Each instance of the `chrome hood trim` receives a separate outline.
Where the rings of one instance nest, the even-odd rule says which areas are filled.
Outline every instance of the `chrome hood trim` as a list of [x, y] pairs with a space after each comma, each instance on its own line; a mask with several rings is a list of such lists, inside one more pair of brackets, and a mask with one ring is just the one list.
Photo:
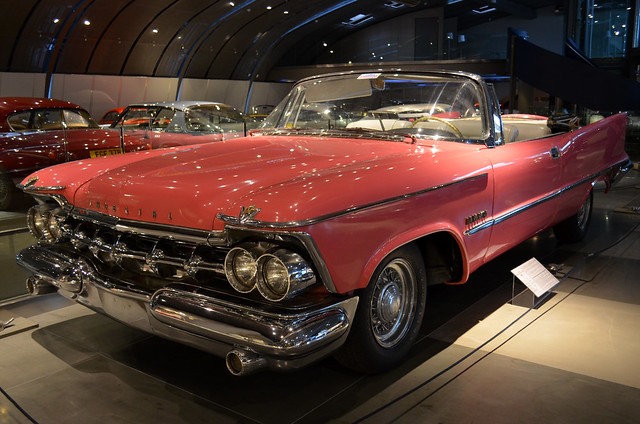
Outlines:
[[257, 220], [252, 218], [246, 218], [243, 214], [244, 206], [238, 217], [227, 215], [219, 212], [216, 217], [226, 223], [237, 226], [251, 228], [283, 229], [310, 226], [317, 223], [351, 213], [403, 200], [408, 198], [418, 196], [439, 189], [482, 178], [488, 178], [488, 173], [482, 173], [477, 175], [438, 185], [414, 192], [401, 195], [367, 204], [356, 206], [336, 212], [299, 221], [279, 222], [272, 222]]

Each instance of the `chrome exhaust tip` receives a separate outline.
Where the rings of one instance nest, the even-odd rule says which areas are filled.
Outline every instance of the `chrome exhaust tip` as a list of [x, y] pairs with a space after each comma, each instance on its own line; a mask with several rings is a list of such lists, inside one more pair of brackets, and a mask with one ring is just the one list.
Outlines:
[[236, 376], [242, 376], [251, 374], [267, 366], [267, 363], [265, 359], [257, 354], [247, 351], [235, 349], [227, 353], [226, 358], [226, 366], [230, 373]]
[[31, 295], [35, 296], [47, 294], [56, 292], [57, 288], [51, 284], [44, 281], [33, 276], [31, 276], [26, 280], [26, 284], [27, 292]]

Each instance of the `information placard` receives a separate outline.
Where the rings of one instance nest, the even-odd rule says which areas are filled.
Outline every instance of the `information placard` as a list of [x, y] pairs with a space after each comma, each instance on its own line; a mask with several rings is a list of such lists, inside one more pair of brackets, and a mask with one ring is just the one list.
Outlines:
[[510, 271], [528, 288], [533, 292], [536, 297], [540, 297], [560, 282], [535, 258], [531, 258], [531, 259]]

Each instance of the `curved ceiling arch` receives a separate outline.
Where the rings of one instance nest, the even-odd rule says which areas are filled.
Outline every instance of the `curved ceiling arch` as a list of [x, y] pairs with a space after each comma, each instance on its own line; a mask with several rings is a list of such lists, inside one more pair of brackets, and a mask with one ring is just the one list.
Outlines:
[[[250, 12], [254, 10], [251, 6], [257, 0], [247, 0], [238, 5], [234, 5], [227, 4], [226, 7], [221, 7], [218, 11], [224, 12], [220, 15], [215, 17], [210, 24], [200, 32], [198, 36], [189, 47], [186, 54], [179, 61], [172, 57], [168, 57], [163, 60], [168, 61], [174, 60], [177, 66], [176, 72], [173, 76], [181, 78], [185, 76], [187, 69], [192, 67], [193, 60], [200, 54], [207, 56], [207, 52], [202, 52], [201, 47], [215, 34], [224, 33], [227, 26], [231, 32], [237, 32], [237, 30], [250, 23], [250, 19], [244, 18], [240, 16], [246, 9]], [[225, 42], [233, 36], [227, 34], [220, 38]], [[205, 77], [203, 72], [199, 72], [201, 78]]]
[[[121, 8], [115, 9], [115, 12], [105, 25], [103, 30], [98, 37], [98, 41], [97, 44], [104, 39], [107, 32], [114, 24], [118, 18], [120, 16], [124, 14], [128, 8], [132, 6], [135, 0], [130, 0]], [[85, 73], [90, 73], [90, 66], [97, 50], [96, 48], [92, 48], [87, 63], [85, 67]]]
[[[349, 17], [354, 11], [352, 6], [356, 5], [356, 0], [343, 0], [319, 11], [312, 11], [307, 16], [299, 15], [299, 21], [294, 22], [289, 27], [281, 28], [277, 31], [271, 32], [278, 36], [265, 37], [261, 41], [261, 46], [262, 55], [257, 55], [254, 57], [248, 58], [237, 65], [232, 76], [237, 78], [244, 74], [250, 79], [259, 79], [262, 75], [266, 75], [266, 72], [260, 72], [264, 69], [259, 65], [270, 62], [267, 59], [271, 56], [278, 56], [284, 49], [275, 50], [281, 41], [292, 35], [292, 39], [302, 36], [305, 32], [303, 29], [309, 25], [316, 27], [326, 24], [319, 20], [328, 18], [331, 14], [336, 13], [339, 17], [346, 13]], [[307, 28], [306, 34], [314, 29], [312, 28]], [[328, 39], [332, 38], [336, 35], [329, 35]]]
[[[185, 78], [265, 79], [271, 67], [285, 59], [285, 63], [300, 65], [313, 64], [322, 43], [336, 41], [369, 25], [427, 8], [444, 8], [444, 17], [457, 17], [459, 27], [510, 14], [531, 19], [542, 3], [531, 0], [500, 0], [492, 2], [493, 10], [484, 9], [482, 14], [474, 13], [481, 2], [442, 0], [383, 0], [376, 2], [361, 0], [319, 0], [312, 2], [280, 0], [23, 0], [13, 4], [9, 19], [0, 26], [0, 42], [11, 47], [0, 51], [0, 71], [11, 72], [60, 73], [153, 76]], [[303, 54], [286, 56], [293, 46]], [[546, 0], [544, 5], [554, 4], [553, 0]]]
[[[0, 50], [0, 63], [4, 63], [4, 66], [0, 65], [0, 69], [5, 68], [11, 68], [19, 41], [23, 39], [22, 35], [25, 31], [25, 28], [30, 18], [34, 13], [38, 4], [39, 0], [33, 0], [28, 3], [29, 7], [17, 10], [14, 16], [16, 22], [20, 22], [19, 26], [13, 28], [14, 32], [7, 35], [7, 39], [13, 40], [11, 44], [11, 49], [4, 50]], [[11, 29], [8, 26], [4, 29]]]
[[[85, 73], [94, 74], [119, 75], [126, 75], [126, 65], [129, 59], [134, 53], [136, 47], [141, 41], [145, 32], [150, 26], [156, 16], [178, 0], [157, 0], [152, 2], [135, 0], [96, 0], [100, 2], [93, 12], [100, 16], [109, 16], [109, 21], [104, 30], [96, 40], [90, 62], [85, 65]], [[109, 8], [113, 11], [104, 13], [102, 7]]]
[[[163, 31], [162, 35], [157, 29], [157, 21], [162, 19], [162, 17], [168, 13], [173, 13], [173, 9], [180, 4], [180, 0], [173, 0], [158, 11], [146, 24], [140, 31], [134, 42], [128, 52], [122, 64], [120, 74], [130, 74], [149, 75], [153, 73], [148, 71], [151, 66], [153, 55], [145, 54], [141, 54], [137, 51], [143, 49], [151, 44], [153, 50], [157, 51], [165, 45], [170, 31]], [[178, 25], [177, 19], [173, 24]]]
[[204, 30], [209, 24], [208, 23], [211, 19], [215, 19], [215, 12], [214, 7], [219, 3], [213, 2], [198, 10], [176, 30], [170, 41], [166, 44], [164, 49], [154, 68], [153, 74], [157, 76], [174, 76], [178, 74], [183, 65], [184, 59], [188, 54], [190, 49], [185, 46], [191, 46], [201, 37]]

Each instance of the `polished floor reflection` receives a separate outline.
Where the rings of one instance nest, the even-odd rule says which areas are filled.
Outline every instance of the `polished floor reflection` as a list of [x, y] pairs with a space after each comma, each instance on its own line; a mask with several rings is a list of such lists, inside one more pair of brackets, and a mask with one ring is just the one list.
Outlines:
[[[0, 393], [0, 422], [77, 423], [362, 423], [545, 423], [635, 423], [640, 419], [640, 233], [640, 216], [635, 209], [640, 203], [640, 173], [632, 171], [611, 194], [597, 190], [592, 227], [584, 243], [558, 246], [550, 231], [535, 237], [477, 271], [466, 285], [432, 287], [428, 295], [428, 309], [420, 338], [407, 362], [398, 368], [381, 375], [365, 376], [350, 372], [329, 359], [301, 371], [282, 374], [265, 372], [245, 377], [233, 377], [226, 371], [223, 359], [134, 330], [52, 294], [3, 306], [0, 318], [15, 317], [15, 325], [0, 332], [0, 386], [16, 404]], [[511, 303], [513, 280], [510, 270], [534, 256], [545, 265], [555, 264], [560, 282], [549, 297], [533, 308]]]

